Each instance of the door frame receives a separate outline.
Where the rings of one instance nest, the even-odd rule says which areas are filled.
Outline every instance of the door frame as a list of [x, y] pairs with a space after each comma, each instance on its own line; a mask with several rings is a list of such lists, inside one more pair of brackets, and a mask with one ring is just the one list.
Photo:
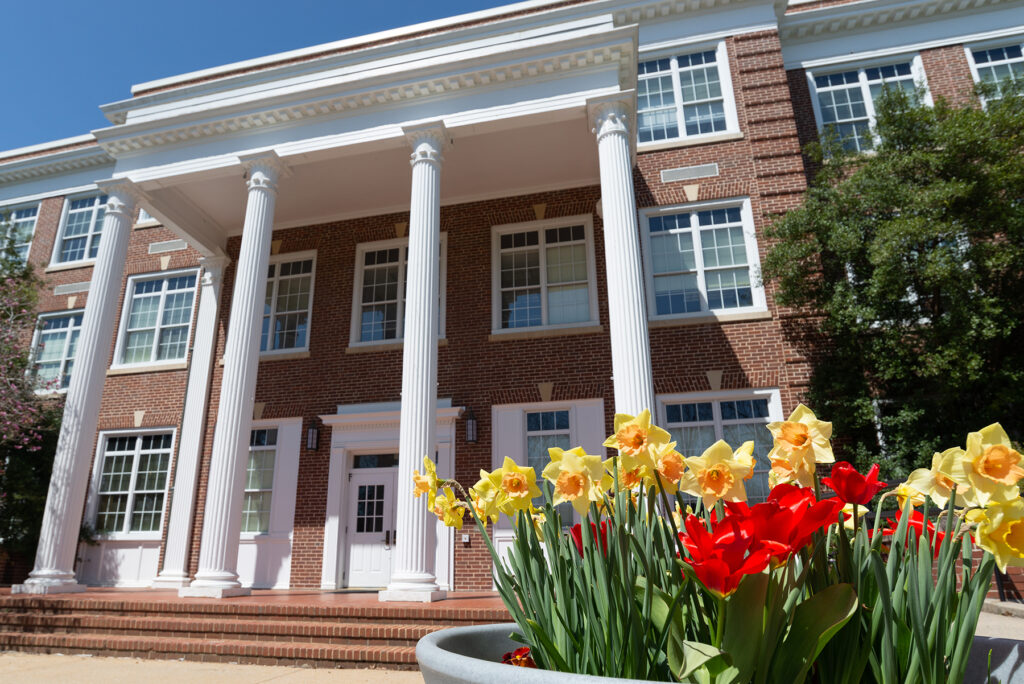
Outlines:
[[[386, 453], [398, 451], [399, 437], [400, 402], [338, 405], [338, 413], [320, 416], [325, 426], [331, 428], [327, 502], [325, 514], [321, 588], [325, 590], [337, 590], [347, 586], [347, 568], [348, 542], [344, 524], [348, 503], [348, 475], [353, 455], [359, 453]], [[452, 406], [451, 399], [439, 399], [436, 419], [438, 463], [437, 470], [439, 478], [450, 478], [454, 476], [455, 440], [455, 425], [465, 408]], [[435, 572], [438, 584], [442, 590], [453, 590], [454, 578], [454, 531], [437, 520], [436, 536]]]

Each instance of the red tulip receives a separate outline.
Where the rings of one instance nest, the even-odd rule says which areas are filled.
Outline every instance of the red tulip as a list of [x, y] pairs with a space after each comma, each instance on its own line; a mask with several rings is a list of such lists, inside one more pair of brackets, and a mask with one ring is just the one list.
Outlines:
[[728, 516], [713, 524], [711, 533], [707, 530], [702, 520], [690, 514], [685, 521], [685, 531], [679, 535], [690, 556], [686, 561], [690, 566], [698, 580], [711, 592], [717, 596], [723, 598], [735, 592], [744, 575], [760, 573], [768, 564], [770, 552], [759, 545], [753, 535], [753, 524], [750, 519], [737, 516]]
[[774, 487], [766, 502], [753, 506], [746, 514], [753, 522], [755, 539], [770, 553], [771, 557], [782, 563], [786, 562], [791, 554], [800, 550], [812, 542], [814, 533], [826, 528], [835, 521], [843, 504], [837, 499], [816, 500], [813, 492], [809, 489], [787, 484]]
[[[582, 529], [580, 524], [576, 524], [570, 528], [569, 534], [579, 555], [583, 557], [583, 546]], [[599, 534], [602, 555], [607, 555], [607, 521], [601, 521], [600, 526], [600, 536]], [[590, 524], [594, 538], [598, 539], [598, 533], [596, 524], [592, 522]]]
[[846, 462], [837, 462], [833, 467], [830, 477], [823, 478], [822, 483], [834, 490], [842, 501], [846, 503], [861, 505], [867, 505], [877, 492], [885, 488], [888, 484], [877, 480], [879, 467], [876, 463], [871, 466], [866, 477], [857, 472], [853, 466]]
[[[908, 540], [912, 531], [920, 538], [925, 537], [928, 543], [935, 539], [935, 547], [934, 554], [937, 559], [946, 533], [938, 529], [932, 521], [928, 520], [926, 526], [924, 516], [920, 511], [915, 510], [911, 512], [911, 516], [907, 523], [907, 534]], [[896, 534], [902, 512], [897, 510], [896, 519], [888, 518], [888, 527], [882, 530], [882, 535], [891, 537]]]

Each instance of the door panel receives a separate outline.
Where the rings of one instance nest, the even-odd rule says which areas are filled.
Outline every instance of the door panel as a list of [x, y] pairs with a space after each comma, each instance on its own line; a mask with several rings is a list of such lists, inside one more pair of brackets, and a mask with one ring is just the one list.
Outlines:
[[393, 540], [395, 521], [397, 468], [383, 469], [361, 469], [352, 474], [348, 491], [349, 513], [347, 517], [348, 538], [347, 587], [385, 587], [390, 579]]

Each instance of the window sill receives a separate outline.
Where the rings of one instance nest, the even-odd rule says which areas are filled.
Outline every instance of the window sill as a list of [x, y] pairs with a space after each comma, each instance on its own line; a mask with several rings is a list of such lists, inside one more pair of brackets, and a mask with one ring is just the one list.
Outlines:
[[110, 542], [115, 543], [125, 543], [154, 542], [158, 544], [162, 541], [160, 532], [147, 532], [125, 533], [121, 533], [98, 534], [93, 538], [93, 542], [102, 543]]
[[53, 264], [45, 268], [44, 273], [50, 273], [82, 268], [91, 267], [95, 265], [96, 261], [94, 258], [90, 260]]
[[487, 340], [493, 342], [511, 340], [536, 339], [542, 338], [600, 333], [604, 332], [604, 328], [599, 324], [589, 324], [584, 326], [532, 328], [492, 331]]
[[728, 132], [719, 134], [672, 140], [666, 140], [662, 141], [637, 144], [637, 152], [640, 153], [664, 150], [730, 141], [739, 140], [744, 137], [742, 132]]
[[159, 221], [154, 219], [143, 221], [134, 224], [133, 229], [136, 230], [151, 228], [160, 226], [162, 225]]
[[[403, 340], [395, 342], [371, 343], [360, 344], [360, 343], [351, 344], [345, 350], [345, 354], [359, 354], [394, 351], [403, 349]], [[446, 338], [440, 338], [438, 341], [438, 347], [446, 347], [448, 343]]]
[[764, 320], [769, 320], [773, 317], [768, 310], [764, 309], [750, 311], [738, 312], [712, 312], [691, 316], [681, 317], [649, 319], [649, 328], [658, 328], [713, 323], [725, 323]]
[[[293, 351], [276, 353], [261, 353], [259, 359], [260, 363], [275, 361], [294, 360], [310, 358], [310, 350], [304, 350], [302, 351]], [[222, 358], [221, 363], [224, 362]]]
[[187, 369], [188, 365], [185, 361], [171, 364], [151, 364], [136, 366], [112, 367], [107, 370], [106, 376], [115, 376], [155, 372], [182, 370]]

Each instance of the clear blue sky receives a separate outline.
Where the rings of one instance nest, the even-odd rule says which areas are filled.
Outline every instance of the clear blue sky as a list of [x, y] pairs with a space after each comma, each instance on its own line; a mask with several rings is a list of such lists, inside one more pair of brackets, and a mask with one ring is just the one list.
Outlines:
[[133, 84], [256, 57], [507, 4], [513, 0], [446, 0], [432, 3], [410, 0], [171, 0], [0, 0], [4, 28], [0, 42], [0, 151], [86, 133], [109, 124], [98, 109], [99, 105], [128, 98]]

